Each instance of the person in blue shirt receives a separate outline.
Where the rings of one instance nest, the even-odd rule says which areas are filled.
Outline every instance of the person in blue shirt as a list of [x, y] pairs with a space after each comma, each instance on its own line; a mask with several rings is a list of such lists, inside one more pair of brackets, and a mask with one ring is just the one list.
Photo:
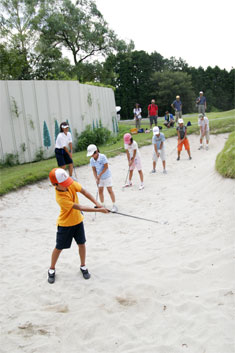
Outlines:
[[112, 189], [112, 179], [111, 172], [108, 166], [108, 162], [107, 157], [103, 154], [99, 153], [99, 150], [97, 146], [93, 144], [92, 144], [87, 147], [87, 157], [91, 157], [90, 162], [97, 185], [99, 193], [100, 202], [104, 207], [104, 187], [106, 187], [111, 199], [113, 203], [113, 205], [111, 211], [113, 212], [117, 212], [118, 210], [116, 205], [115, 204], [115, 195]]
[[177, 94], [176, 98], [171, 105], [171, 106], [175, 111], [175, 119], [177, 123], [178, 121], [178, 119], [182, 118], [182, 103], [180, 99], [180, 96], [178, 95]]
[[173, 127], [174, 127], [175, 122], [174, 119], [173, 115], [167, 111], [165, 113], [165, 120], [163, 124], [168, 128]]
[[164, 145], [165, 137], [163, 133], [160, 133], [160, 131], [158, 127], [154, 127], [153, 130], [153, 136], [152, 140], [153, 148], [153, 171], [152, 169], [151, 173], [156, 173], [156, 167], [159, 156], [160, 157], [162, 161], [163, 169], [163, 173], [165, 174], [167, 173], [166, 168], [165, 153], [165, 149]]
[[198, 113], [201, 114], [205, 114], [206, 108], [207, 108], [206, 103], [206, 97], [204, 95], [203, 91], [201, 91], [199, 92], [199, 96], [196, 100], [196, 103], [198, 107]]

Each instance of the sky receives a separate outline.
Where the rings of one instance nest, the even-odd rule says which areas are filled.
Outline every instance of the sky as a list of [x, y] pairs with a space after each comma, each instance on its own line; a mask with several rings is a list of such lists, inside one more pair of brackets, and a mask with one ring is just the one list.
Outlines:
[[136, 0], [95, 0], [98, 8], [111, 29], [113, 29], [119, 38], [128, 42], [132, 39], [134, 41], [136, 50], [144, 50], [150, 54], [155, 51], [161, 54], [165, 58], [175, 57], [184, 59], [189, 65], [197, 68], [201, 66], [206, 69], [209, 66], [213, 67], [218, 66], [222, 69], [230, 70], [235, 67], [235, 32], [234, 28], [235, 0], [206, 0], [202, 1], [188, 0], [144, 0], [140, 1]]

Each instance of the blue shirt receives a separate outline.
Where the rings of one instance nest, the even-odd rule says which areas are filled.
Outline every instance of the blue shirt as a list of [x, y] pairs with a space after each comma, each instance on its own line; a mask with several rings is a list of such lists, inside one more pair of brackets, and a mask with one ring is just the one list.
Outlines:
[[[96, 160], [92, 157], [90, 160], [90, 164], [91, 166], [96, 168], [97, 175], [98, 175], [103, 171], [104, 167], [104, 165], [108, 163], [107, 157], [103, 154], [100, 154], [100, 152], [97, 160]], [[111, 172], [108, 168], [104, 174], [102, 174], [101, 179], [106, 179], [110, 177], [111, 176]]]
[[181, 101], [174, 100], [172, 104], [176, 110], [177, 111], [181, 111], [181, 105], [182, 105]]
[[163, 142], [165, 141], [165, 137], [163, 133], [159, 133], [161, 134], [159, 136], [155, 135], [152, 137], [152, 143], [157, 145], [157, 149], [159, 150], [160, 149], [160, 145], [162, 141]]
[[198, 105], [205, 105], [206, 99], [205, 95], [204, 97], [203, 95], [200, 99], [200, 95], [197, 99]]
[[165, 115], [165, 120], [169, 122], [170, 120], [174, 120], [174, 118], [172, 114], [171, 113], [167, 115]]

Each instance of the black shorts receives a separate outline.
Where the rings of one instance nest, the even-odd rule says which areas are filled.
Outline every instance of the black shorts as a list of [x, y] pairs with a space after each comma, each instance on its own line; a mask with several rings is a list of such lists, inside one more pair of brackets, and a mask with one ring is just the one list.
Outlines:
[[70, 157], [68, 153], [63, 149], [60, 149], [56, 148], [55, 151], [55, 153], [57, 161], [58, 166], [64, 166], [62, 165], [72, 164], [73, 162], [73, 161]]
[[153, 120], [156, 125], [157, 123], [157, 116], [149, 116], [150, 122], [150, 124], [153, 124]]
[[58, 226], [57, 230], [56, 245], [56, 249], [60, 250], [70, 248], [73, 238], [74, 238], [77, 244], [83, 244], [86, 242], [85, 233], [84, 229], [83, 222], [80, 223], [74, 226], [66, 227]]

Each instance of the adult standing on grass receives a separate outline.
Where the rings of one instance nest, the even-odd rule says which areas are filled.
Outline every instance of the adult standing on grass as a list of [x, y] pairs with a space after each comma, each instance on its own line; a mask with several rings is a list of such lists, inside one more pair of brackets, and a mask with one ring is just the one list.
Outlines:
[[111, 199], [113, 203], [112, 210], [110, 211], [114, 212], [118, 211], [116, 204], [115, 206], [115, 195], [112, 188], [113, 183], [112, 182], [112, 178], [110, 169], [109, 169], [107, 157], [103, 154], [99, 153], [99, 150], [96, 145], [92, 144], [87, 147], [87, 157], [91, 157], [90, 162], [92, 169], [97, 185], [99, 193], [99, 197], [102, 205], [105, 207], [104, 204], [104, 187], [106, 187]]
[[209, 120], [202, 112], [200, 115], [199, 113], [199, 118], [198, 125], [200, 128], [200, 144], [199, 149], [200, 151], [203, 147], [203, 139], [205, 136], [206, 140], [206, 150], [210, 149], [209, 148], [208, 143], [209, 145]]
[[182, 103], [180, 99], [180, 96], [178, 95], [177, 94], [176, 98], [171, 105], [171, 106], [175, 111], [175, 118], [177, 124], [177, 122], [179, 121], [177, 120], [182, 118]]
[[141, 123], [141, 117], [142, 119], [141, 113], [142, 111], [139, 104], [137, 102], [133, 111], [135, 123], [136, 128], [139, 129], [140, 129]]
[[179, 119], [179, 126], [176, 128], [178, 136], [178, 146], [177, 144], [178, 152], [178, 156], [177, 161], [181, 160], [180, 159], [180, 155], [182, 150], [183, 144], [185, 148], [186, 152], [187, 151], [190, 160], [192, 159], [191, 155], [189, 142], [187, 136], [187, 126], [184, 125], [184, 123], [183, 119]]
[[198, 113], [200, 114], [202, 114], [200, 113], [205, 114], [206, 108], [207, 108], [206, 101], [206, 97], [204, 95], [203, 91], [201, 91], [199, 92], [199, 96], [196, 100], [196, 103], [198, 107]]
[[63, 169], [65, 169], [67, 164], [69, 168], [69, 174], [72, 178], [73, 170], [72, 149], [72, 137], [70, 132], [69, 131], [69, 126], [66, 122], [62, 122], [60, 125], [60, 132], [57, 137], [56, 140], [55, 149], [55, 153], [57, 161], [58, 166]]
[[[58, 259], [63, 249], [67, 249], [71, 247], [72, 240], [74, 238], [77, 244], [80, 258], [80, 269], [85, 280], [86, 279], [90, 279], [90, 274], [86, 266], [85, 259], [86, 261], [86, 250], [85, 243], [86, 241], [84, 228], [82, 211], [89, 212], [97, 212], [108, 213], [109, 211], [100, 205], [100, 203], [87, 191], [77, 182], [67, 175], [66, 170], [59, 168], [54, 168], [49, 174], [50, 181], [55, 186], [56, 200], [61, 209], [57, 222], [57, 230], [56, 245], [52, 253], [51, 260], [51, 265], [48, 271], [48, 282], [52, 284], [55, 280], [55, 267]], [[89, 207], [80, 205], [78, 199], [77, 192], [79, 192], [96, 205], [97, 208]]]
[[131, 182], [133, 174], [134, 169], [137, 168], [140, 178], [141, 183], [139, 189], [140, 190], [144, 189], [143, 175], [141, 163], [140, 155], [137, 142], [133, 140], [133, 139], [130, 133], [126, 133], [124, 136], [124, 149], [125, 147], [128, 162], [129, 174], [129, 179], [128, 183], [124, 185], [124, 187], [128, 187], [132, 186], [132, 182]]
[[157, 125], [158, 111], [158, 107], [156, 103], [155, 105], [155, 101], [153, 98], [151, 101], [151, 104], [149, 104], [148, 109], [148, 116], [150, 120], [150, 130], [152, 127], [153, 121], [155, 124], [156, 127]]
[[163, 173], [165, 174], [167, 173], [166, 169], [165, 152], [165, 147], [164, 145], [165, 137], [163, 133], [160, 133], [160, 131], [158, 127], [154, 127], [153, 130], [153, 134], [152, 143], [154, 148], [153, 153], [153, 171], [152, 169], [151, 173], [156, 173], [156, 168], [157, 162], [159, 158], [160, 157], [162, 161], [163, 169]]

